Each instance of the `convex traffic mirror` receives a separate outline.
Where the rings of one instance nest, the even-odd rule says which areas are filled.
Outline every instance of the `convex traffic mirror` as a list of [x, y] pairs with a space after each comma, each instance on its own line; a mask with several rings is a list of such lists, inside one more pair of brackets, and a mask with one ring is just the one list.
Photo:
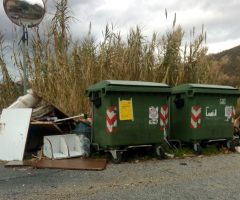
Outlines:
[[45, 6], [42, 0], [4, 0], [3, 3], [5, 11], [10, 20], [15, 24], [19, 26], [32, 27], [36, 26], [37, 25], [41, 22], [43, 17], [45, 13]]

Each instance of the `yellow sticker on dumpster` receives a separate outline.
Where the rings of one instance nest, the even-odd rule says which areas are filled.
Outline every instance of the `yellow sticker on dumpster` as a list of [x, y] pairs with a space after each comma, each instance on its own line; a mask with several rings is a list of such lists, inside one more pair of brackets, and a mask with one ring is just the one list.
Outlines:
[[122, 120], [133, 120], [133, 112], [132, 99], [130, 100], [119, 100], [119, 119]]

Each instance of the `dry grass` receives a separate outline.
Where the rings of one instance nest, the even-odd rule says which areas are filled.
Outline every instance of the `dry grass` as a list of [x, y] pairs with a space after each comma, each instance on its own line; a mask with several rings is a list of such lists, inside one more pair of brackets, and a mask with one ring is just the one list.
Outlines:
[[[88, 100], [84, 95], [84, 90], [92, 84], [105, 79], [139, 80], [146, 81], [164, 82], [172, 86], [186, 82], [207, 82], [210, 78], [206, 76], [209, 66], [206, 54], [207, 50], [204, 43], [205, 37], [204, 31], [199, 35], [192, 34], [191, 41], [185, 45], [185, 51], [181, 49], [184, 33], [180, 26], [175, 27], [176, 21], [176, 14], [175, 16], [172, 29], [160, 38], [155, 32], [150, 39], [146, 38], [138, 26], [130, 30], [126, 37], [115, 31], [112, 25], [106, 25], [104, 37], [102, 42], [96, 42], [91, 34], [91, 23], [89, 27], [89, 33], [80, 41], [73, 40], [69, 31], [69, 23], [71, 19], [67, 4], [67, 0], [56, 1], [56, 13], [44, 34], [40, 34], [38, 29], [35, 29], [28, 60], [31, 83], [32, 87], [45, 98], [56, 105], [71, 116], [83, 112], [89, 112]], [[15, 63], [21, 70], [21, 63], [18, 55], [15, 53]]]
[[16, 85], [9, 74], [5, 61], [5, 55], [7, 46], [4, 39], [4, 36], [1, 31], [0, 34], [0, 66], [1, 76], [2, 80], [0, 84], [0, 109], [4, 108], [8, 106], [19, 96], [19, 93]]

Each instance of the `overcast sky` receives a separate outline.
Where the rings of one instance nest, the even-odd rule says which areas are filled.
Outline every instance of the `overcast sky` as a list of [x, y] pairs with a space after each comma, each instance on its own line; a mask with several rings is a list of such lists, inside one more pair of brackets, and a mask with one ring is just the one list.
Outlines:
[[[76, 37], [82, 33], [86, 33], [90, 20], [92, 23], [92, 28], [93, 34], [97, 37], [101, 37], [106, 23], [113, 23], [123, 34], [131, 28], [138, 24], [143, 28], [143, 33], [150, 36], [154, 30], [161, 35], [168, 29], [172, 28], [171, 27], [175, 11], [177, 14], [177, 24], [181, 25], [185, 31], [185, 35], [186, 39], [189, 39], [189, 33], [194, 25], [199, 33], [203, 23], [207, 34], [207, 44], [210, 53], [220, 52], [221, 51], [235, 46], [240, 45], [240, 23], [238, 22], [240, 13], [240, 0], [160, 0], [70, 0], [69, 3], [72, 13], [78, 20], [72, 24], [72, 32]], [[168, 21], [165, 17], [165, 7], [168, 12]]]
[[[107, 23], [113, 23], [119, 32], [120, 30], [124, 35], [132, 27], [138, 25], [142, 28], [144, 35], [149, 36], [155, 31], [160, 35], [164, 34], [168, 29], [170, 31], [175, 11], [177, 14], [177, 25], [180, 24], [183, 28], [185, 32], [185, 39], [189, 40], [189, 33], [193, 26], [195, 26], [197, 32], [201, 32], [202, 23], [204, 24], [207, 35], [207, 45], [209, 49], [209, 53], [215, 53], [235, 46], [240, 45], [240, 23], [238, 22], [240, 13], [240, 0], [163, 0], [81, 0], [69, 0], [69, 6], [73, 16], [77, 19], [71, 23], [71, 31], [75, 38], [80, 38], [87, 33], [90, 21], [92, 24], [92, 32], [96, 39], [102, 39], [102, 33]], [[7, 35], [9, 40], [15, 39], [12, 33], [14, 29], [12, 24], [6, 16], [2, 4], [0, 8], [1, 16], [1, 27]], [[52, 9], [51, 5], [54, 0], [48, 0], [46, 20], [51, 17]], [[168, 12], [168, 21], [165, 17], [165, 8]], [[15, 30], [21, 30], [18, 26]]]

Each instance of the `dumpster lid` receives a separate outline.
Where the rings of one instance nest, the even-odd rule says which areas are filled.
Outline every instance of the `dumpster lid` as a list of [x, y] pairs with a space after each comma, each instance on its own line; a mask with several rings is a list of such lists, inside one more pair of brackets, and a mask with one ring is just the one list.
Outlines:
[[209, 93], [232, 94], [240, 94], [239, 88], [238, 90], [237, 88], [230, 86], [222, 85], [204, 84], [193, 84], [189, 83], [191, 84], [184, 84], [177, 86], [173, 88], [172, 89], [172, 93], [184, 93], [190, 90], [192, 90], [196, 93]]
[[86, 94], [88, 95], [92, 92], [97, 91], [99, 91], [104, 88], [107, 91], [124, 91], [135, 92], [133, 91], [140, 92], [169, 92], [170, 94], [170, 88], [167, 84], [163, 83], [150, 82], [140, 81], [134, 81], [116, 80], [103, 80], [105, 81], [101, 81], [91, 86], [86, 90]]
[[231, 89], [229, 90], [233, 89], [235, 90], [237, 89], [231, 86], [219, 85], [204, 84], [190, 84], [188, 85], [194, 88], [204, 88], [219, 89]]

